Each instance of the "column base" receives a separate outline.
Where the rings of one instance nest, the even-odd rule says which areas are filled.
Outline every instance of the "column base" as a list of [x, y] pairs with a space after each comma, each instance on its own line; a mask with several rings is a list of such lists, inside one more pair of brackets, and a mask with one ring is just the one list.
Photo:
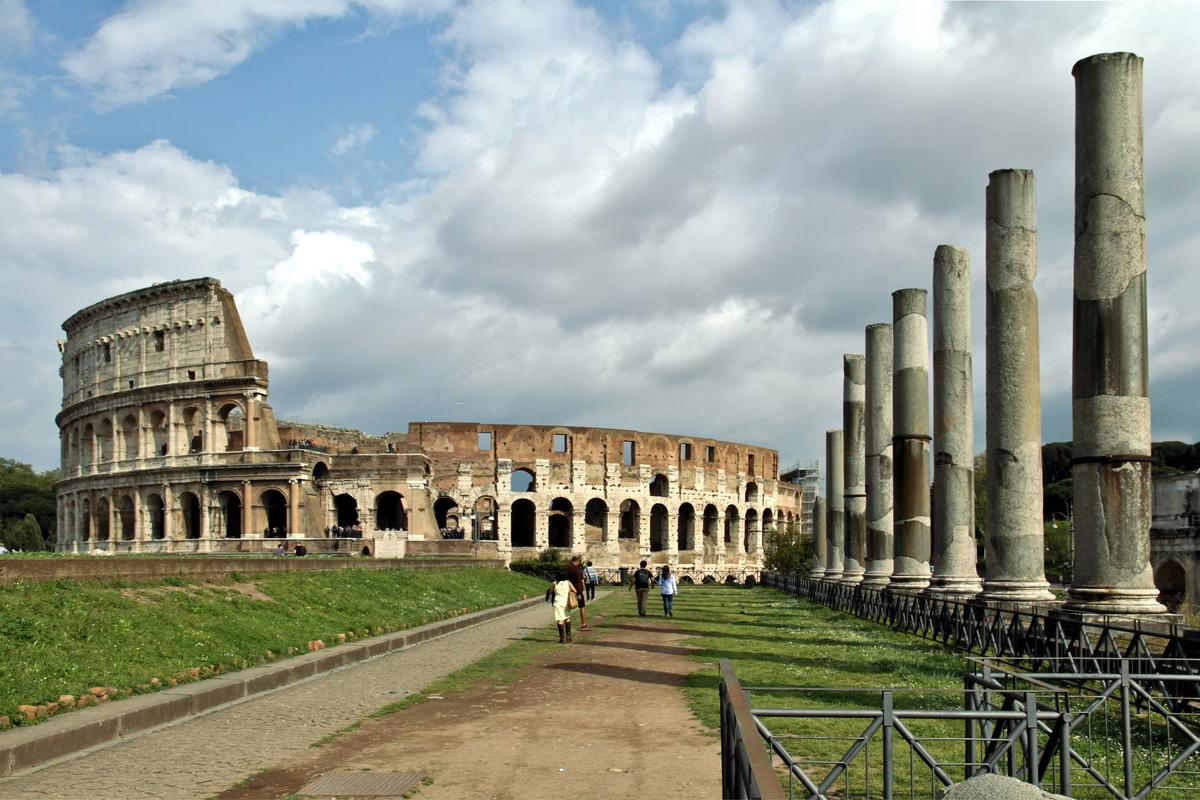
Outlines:
[[819, 569], [815, 569], [811, 570], [808, 577], [812, 579], [821, 579], [825, 576], [826, 570], [823, 568]]
[[952, 600], [959, 599], [969, 599], [979, 594], [982, 590], [983, 585], [982, 581], [978, 576], [970, 577], [940, 577], [936, 576], [931, 579], [929, 586], [923, 591], [924, 595], [935, 598]]
[[891, 575], [873, 575], [870, 573], [866, 573], [860, 585], [865, 588], [878, 589], [883, 589], [890, 586], [891, 579]]
[[839, 569], [835, 571], [836, 570], [827, 569], [822, 577], [823, 580], [832, 581], [840, 581], [842, 577], [843, 571]]
[[1073, 587], [1068, 590], [1068, 599], [1062, 608], [1063, 613], [1075, 616], [1088, 616], [1096, 619], [1107, 618], [1113, 620], [1121, 619], [1133, 621], [1153, 619], [1166, 622], [1168, 617], [1172, 616], [1164, 605], [1157, 601], [1158, 593], [1157, 589], [1130, 589]]
[[929, 586], [930, 580], [928, 577], [918, 576], [901, 576], [893, 575], [888, 585], [888, 589], [899, 593], [914, 594], [918, 594], [922, 592]]
[[977, 596], [980, 601], [991, 604], [1012, 604], [1024, 606], [1028, 605], [1052, 603], [1058, 600], [1049, 590], [1049, 583], [1044, 578], [1040, 580], [1028, 581], [985, 580], [982, 592]]
[[839, 580], [840, 583], [848, 585], [857, 585], [862, 583], [863, 579], [863, 572], [861, 571], [844, 571]]

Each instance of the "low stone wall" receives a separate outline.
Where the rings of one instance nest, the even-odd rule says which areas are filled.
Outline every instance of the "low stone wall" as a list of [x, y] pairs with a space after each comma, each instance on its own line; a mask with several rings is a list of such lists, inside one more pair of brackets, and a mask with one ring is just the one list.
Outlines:
[[445, 556], [483, 558], [499, 558], [497, 541], [480, 541], [449, 539], [433, 539], [427, 540], [409, 539], [406, 544], [406, 551], [408, 556]]
[[57, 580], [159, 580], [170, 577], [203, 580], [225, 579], [234, 572], [242, 575], [348, 569], [387, 570], [392, 569], [428, 569], [470, 566], [482, 566], [500, 569], [505, 568], [504, 560], [495, 558], [423, 558], [419, 560], [354, 558], [262, 557], [251, 556], [233, 557], [139, 556], [131, 557], [114, 556], [108, 557], [52, 558], [41, 559], [0, 557], [0, 585], [21, 581], [34, 582]]

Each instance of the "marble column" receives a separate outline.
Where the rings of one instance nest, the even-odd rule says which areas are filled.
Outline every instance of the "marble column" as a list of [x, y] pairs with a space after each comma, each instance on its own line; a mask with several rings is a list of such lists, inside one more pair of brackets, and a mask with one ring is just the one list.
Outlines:
[[814, 500], [812, 511], [813, 562], [810, 577], [819, 579], [825, 576], [827, 556], [825, 505], [824, 499], [818, 496]]
[[985, 581], [981, 599], [991, 602], [1028, 603], [1053, 599], [1044, 575], [1043, 493], [1041, 459], [1041, 418], [1038, 304], [1033, 284], [1037, 271], [1037, 216], [1035, 176], [1028, 170], [1000, 170], [990, 173], [986, 196], [986, 408], [987, 510]]
[[843, 430], [826, 430], [826, 534], [827, 538], [825, 579], [839, 580], [842, 576], [844, 567], [844, 521]]
[[1073, 502], [1075, 533], [1075, 560], [1068, 609], [1084, 613], [1129, 616], [1156, 615], [1167, 611], [1158, 601], [1149, 559], [1152, 492], [1151, 429], [1148, 370], [1142, 96], [1142, 58], [1130, 53], [1106, 53], [1079, 60], [1073, 70], [1076, 83], [1076, 152], [1073, 357]]
[[893, 510], [892, 405], [893, 339], [892, 326], [886, 322], [866, 326], [865, 448], [865, 472], [867, 535], [867, 553], [863, 586], [882, 587], [889, 584], [893, 570]]
[[895, 452], [894, 517], [894, 568], [890, 586], [900, 591], [918, 591], [928, 587], [930, 576], [930, 485], [929, 462], [930, 443], [928, 353], [927, 293], [925, 289], [910, 288], [893, 291], [893, 352], [894, 362], [893, 385], [893, 444]]
[[862, 581], [865, 568], [867, 535], [866, 516], [865, 463], [864, 436], [865, 372], [865, 356], [856, 354], [844, 354], [843, 412], [843, 479], [845, 556], [841, 581], [848, 584], [856, 584]]
[[933, 573], [927, 595], [951, 598], [967, 598], [980, 592], [981, 584], [976, 565], [972, 364], [971, 345], [971, 298], [969, 256], [964, 248], [940, 244], [935, 251], [933, 267], [933, 400], [934, 439]]

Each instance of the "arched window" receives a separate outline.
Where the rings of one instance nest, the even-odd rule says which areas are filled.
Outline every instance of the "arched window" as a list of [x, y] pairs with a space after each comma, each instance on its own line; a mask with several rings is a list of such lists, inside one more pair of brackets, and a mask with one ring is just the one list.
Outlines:
[[180, 510], [183, 538], [188, 539], [201, 539], [201, 519], [199, 498], [193, 493], [184, 491], [179, 497]]
[[237, 494], [231, 491], [223, 491], [217, 496], [222, 518], [222, 529], [226, 538], [242, 538], [242, 503]]
[[336, 526], [346, 528], [355, 526], [359, 521], [359, 513], [357, 500], [351, 495], [347, 493], [343, 493], [335, 496], [334, 501], [336, 512]]
[[376, 529], [386, 531], [407, 530], [407, 519], [403, 504], [403, 498], [401, 494], [395, 491], [385, 491], [376, 496]]
[[554, 499], [551, 503], [548, 523], [549, 527], [549, 547], [567, 548], [572, 546], [573, 514], [573, 507], [568, 499], [560, 497]]
[[134, 541], [136, 534], [136, 518], [133, 499], [128, 495], [122, 495], [118, 501], [117, 508], [122, 541]]
[[519, 499], [512, 503], [510, 519], [511, 529], [511, 547], [535, 547], [536, 516], [536, 508], [531, 500]]
[[459, 526], [459, 504], [454, 498], [443, 496], [437, 499], [434, 504], [434, 510], [435, 518], [438, 528], [442, 530], [456, 530]]
[[655, 552], [660, 552], [667, 549], [668, 531], [668, 513], [666, 507], [660, 503], [652, 505], [650, 516], [650, 551]]
[[100, 497], [97, 502], [96, 509], [96, 540], [106, 542], [110, 539], [110, 515], [109, 502], [106, 497]]
[[239, 451], [244, 449], [245, 441], [246, 416], [243, 408], [238, 403], [230, 403], [221, 407], [218, 412], [219, 427], [215, 437], [217, 446], [222, 447], [224, 451]]
[[669, 482], [667, 477], [662, 474], [657, 474], [650, 484], [649, 489], [650, 496], [659, 497], [667, 497], [669, 492]]
[[484, 496], [477, 499], [474, 505], [474, 538], [482, 540], [497, 540], [496, 518], [497, 512], [497, 505], [494, 497]]
[[1162, 563], [1154, 573], [1154, 582], [1159, 591], [1159, 600], [1172, 611], [1180, 607], [1186, 599], [1186, 574], [1184, 569], [1177, 561], [1169, 560]]
[[608, 507], [604, 500], [597, 498], [590, 499], [585, 507], [584, 531], [585, 543], [590, 544], [608, 541]]
[[619, 539], [635, 539], [639, 538], [640, 520], [640, 508], [637, 502], [633, 500], [626, 500], [621, 503], [620, 510], [620, 516]]
[[694, 507], [689, 503], [683, 503], [678, 510], [677, 525], [677, 550], [682, 551], [691, 551], [695, 549], [695, 530], [696, 516]]
[[271, 537], [286, 537], [289, 529], [288, 524], [288, 505], [286, 497], [279, 490], [267, 489], [260, 497], [260, 503], [262, 510], [261, 521], [264, 525], [264, 536]]
[[758, 502], [759, 494], [758, 485], [752, 481], [746, 484], [745, 489], [745, 502], [753, 504]]
[[709, 504], [704, 508], [703, 523], [703, 542], [706, 552], [710, 553], [714, 552], [718, 545], [720, 533], [719, 528], [719, 512], [715, 505]]
[[121, 435], [123, 447], [123, 458], [126, 460], [132, 460], [138, 458], [139, 454], [139, 432], [137, 420], [132, 414], [122, 417], [121, 426]]
[[535, 474], [528, 469], [522, 468], [513, 471], [511, 475], [511, 492], [518, 493], [532, 492], [536, 491], [536, 483]]
[[165, 535], [165, 507], [161, 496], [157, 494], [150, 494], [147, 498], [147, 503], [151, 532], [151, 539], [156, 540], [162, 540]]
[[733, 544], [740, 532], [740, 521], [737, 506], [731, 505], [726, 508], [725, 517], [724, 542], [727, 545]]

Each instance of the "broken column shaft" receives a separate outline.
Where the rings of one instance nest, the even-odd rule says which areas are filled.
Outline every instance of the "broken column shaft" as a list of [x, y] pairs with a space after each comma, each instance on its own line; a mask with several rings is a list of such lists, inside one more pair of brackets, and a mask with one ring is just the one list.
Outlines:
[[826, 430], [826, 501], [827, 505], [826, 514], [827, 542], [825, 579], [841, 579], [844, 567], [844, 529], [843, 434], [842, 430]]
[[976, 566], [976, 544], [974, 532], [974, 461], [970, 294], [970, 271], [968, 254], [963, 248], [940, 244], [935, 250], [933, 280], [933, 365], [934, 431], [933, 574], [927, 594], [941, 597], [962, 598], [976, 595], [982, 587]]
[[1150, 566], [1151, 480], [1151, 433], [1148, 377], [1142, 100], [1142, 59], [1130, 53], [1107, 53], [1084, 58], [1072, 69], [1076, 82], [1076, 153], [1073, 365], [1073, 503], [1075, 534], [1075, 560], [1068, 609], [1085, 613], [1138, 616], [1162, 613]]
[[890, 582], [893, 569], [893, 544], [892, 373], [893, 369], [892, 346], [892, 325], [884, 323], [867, 325], [866, 332], [865, 468], [867, 539], [866, 567], [862, 583], [866, 586], [883, 587]]
[[987, 503], [985, 578], [981, 600], [1024, 603], [1052, 600], [1044, 574], [1044, 535], [1042, 515], [1041, 416], [1038, 305], [1033, 283], [1037, 273], [1037, 216], [1035, 176], [1028, 170], [1000, 170], [990, 173], [986, 196], [986, 413]]
[[820, 578], [824, 576], [827, 557], [827, 549], [825, 507], [825, 500], [818, 495], [814, 500], [812, 509], [813, 563], [810, 573], [811, 578]]
[[894, 567], [890, 587], [902, 591], [922, 590], [928, 585], [930, 576], [930, 492], [929, 469], [930, 433], [928, 389], [928, 329], [926, 313], [927, 292], [923, 289], [904, 289], [893, 292], [894, 377], [893, 388], [893, 441], [895, 462]]
[[861, 583], [863, 577], [867, 542], [864, 437], [865, 359], [863, 355], [845, 354], [844, 359], [843, 431], [844, 442], [843, 478], [845, 557], [841, 582], [851, 584]]

